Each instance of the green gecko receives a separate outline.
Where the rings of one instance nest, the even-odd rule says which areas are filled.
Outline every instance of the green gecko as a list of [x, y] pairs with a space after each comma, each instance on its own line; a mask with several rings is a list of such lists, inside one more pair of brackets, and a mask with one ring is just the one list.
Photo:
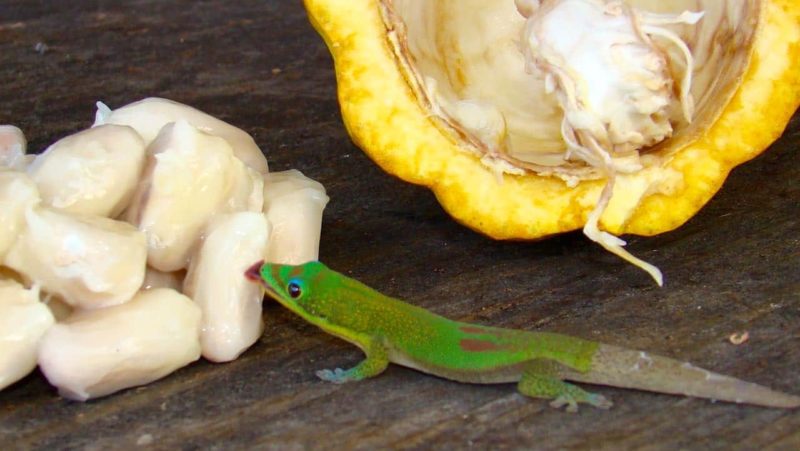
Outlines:
[[390, 362], [455, 381], [484, 384], [517, 382], [520, 393], [531, 397], [550, 399], [553, 407], [567, 406], [566, 411], [575, 412], [580, 402], [607, 410], [613, 403], [602, 395], [588, 392], [566, 380], [773, 407], [792, 408], [800, 406], [800, 397], [774, 391], [765, 387], [708, 371], [673, 359], [559, 334], [499, 328], [454, 321], [382, 294], [359, 282], [334, 271], [319, 262], [311, 262], [298, 266], [279, 265], [259, 262], [246, 271], [247, 278], [259, 282], [268, 295], [310, 323], [361, 348], [367, 357], [353, 368], [317, 371], [317, 376], [324, 380], [336, 383], [360, 380], [378, 375], [385, 370]]

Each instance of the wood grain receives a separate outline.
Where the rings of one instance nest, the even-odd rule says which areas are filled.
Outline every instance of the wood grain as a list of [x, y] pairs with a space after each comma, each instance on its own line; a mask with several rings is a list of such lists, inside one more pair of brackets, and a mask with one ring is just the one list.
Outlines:
[[[325, 214], [321, 256], [328, 264], [383, 291], [451, 317], [493, 325], [568, 333], [670, 355], [719, 371], [800, 394], [800, 172], [800, 120], [795, 119], [784, 135], [767, 153], [734, 171], [719, 195], [692, 220], [674, 232], [651, 238], [630, 237], [630, 250], [664, 270], [667, 287], [658, 290], [643, 273], [613, 257], [575, 232], [536, 243], [494, 242], [451, 222], [428, 190], [403, 183], [377, 169], [349, 140], [339, 115], [331, 60], [322, 42], [310, 26], [299, 2], [251, 0], [233, 2], [176, 0], [70, 1], [6, 0], [0, 3], [0, 123], [14, 123], [24, 130], [34, 151], [92, 124], [95, 100], [115, 107], [152, 94], [188, 103], [250, 131], [267, 155], [273, 170], [296, 168], [325, 184], [332, 200]], [[373, 449], [377, 448], [702, 449], [800, 449], [800, 413], [732, 405], [599, 387], [598, 391], [617, 402], [610, 412], [586, 408], [572, 416], [516, 394], [513, 385], [476, 386], [453, 383], [397, 367], [372, 380], [338, 386], [315, 379], [314, 370], [354, 364], [361, 354], [268, 302], [264, 314], [268, 326], [261, 340], [238, 360], [223, 366], [200, 361], [158, 382], [85, 404], [62, 400], [38, 372], [0, 393], [0, 448], [41, 449], [180, 448]], [[738, 347], [726, 341], [731, 333], [747, 330], [751, 339]]]

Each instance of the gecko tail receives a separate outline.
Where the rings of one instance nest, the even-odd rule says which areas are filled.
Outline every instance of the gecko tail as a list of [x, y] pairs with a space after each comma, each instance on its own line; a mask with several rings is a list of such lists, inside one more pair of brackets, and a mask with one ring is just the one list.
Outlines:
[[800, 408], [800, 397], [776, 391], [760, 385], [715, 373], [688, 363], [640, 351], [636, 351], [609, 345], [601, 344], [592, 359], [591, 368], [587, 373], [571, 372], [563, 376], [573, 381], [696, 397], [728, 402], [741, 403], [780, 408]]

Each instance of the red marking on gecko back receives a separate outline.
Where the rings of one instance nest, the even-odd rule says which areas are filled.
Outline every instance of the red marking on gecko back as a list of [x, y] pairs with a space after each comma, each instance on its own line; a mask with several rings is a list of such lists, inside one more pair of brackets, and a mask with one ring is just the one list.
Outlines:
[[510, 349], [509, 345], [499, 345], [495, 343], [489, 341], [472, 339], [461, 339], [459, 342], [460, 347], [465, 351], [472, 352], [501, 351]]

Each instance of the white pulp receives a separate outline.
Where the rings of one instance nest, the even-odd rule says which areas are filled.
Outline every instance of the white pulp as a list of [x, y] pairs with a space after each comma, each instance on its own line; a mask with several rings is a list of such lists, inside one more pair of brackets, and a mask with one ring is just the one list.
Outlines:
[[[612, 196], [617, 173], [633, 173], [642, 169], [638, 151], [658, 143], [672, 136], [677, 106], [687, 123], [692, 120], [693, 104], [690, 93], [692, 57], [685, 43], [677, 36], [658, 25], [679, 23], [694, 24], [702, 17], [702, 13], [684, 13], [677, 15], [659, 15], [640, 12], [618, 0], [516, 0], [517, 8], [527, 19], [522, 38], [522, 44], [527, 63], [544, 74], [546, 90], [555, 94], [564, 113], [561, 129], [562, 136], [567, 145], [565, 159], [577, 159], [603, 171], [607, 182], [584, 227], [584, 233], [609, 251], [646, 271], [662, 286], [663, 278], [658, 268], [633, 256], [622, 248], [626, 243], [612, 234], [599, 230], [598, 223]], [[683, 58], [684, 76], [676, 89], [667, 53], [653, 41], [652, 36], [659, 36], [678, 48]]]

